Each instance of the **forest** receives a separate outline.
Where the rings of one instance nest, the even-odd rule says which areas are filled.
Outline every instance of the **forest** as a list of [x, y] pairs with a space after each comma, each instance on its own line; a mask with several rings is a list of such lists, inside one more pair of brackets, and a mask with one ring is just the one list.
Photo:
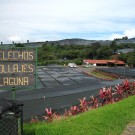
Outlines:
[[[83, 61], [83, 59], [115, 59], [122, 60], [128, 64], [128, 65], [135, 66], [135, 44], [134, 43], [120, 44], [118, 46], [116, 40], [112, 41], [110, 45], [99, 45], [101, 44], [97, 42], [91, 45], [57, 45], [45, 43], [40, 47], [38, 49], [38, 65], [58, 64], [62, 64], [60, 65], [66, 64], [70, 62], [73, 62], [77, 64], [77, 65], [81, 65]], [[123, 49], [127, 48], [126, 49], [130, 48], [134, 49], [134, 51], [133, 52], [123, 53], [118, 53], [118, 50]]]
[[[83, 59], [115, 59], [124, 61], [127, 64], [132, 67], [134, 67], [135, 65], [135, 43], [125, 43], [117, 44], [117, 40], [113, 40], [110, 45], [102, 45], [98, 42], [96, 42], [91, 45], [62, 45], [50, 43], [46, 42], [42, 44], [42, 47], [38, 47], [38, 65], [41, 66], [53, 64], [57, 64], [64, 65], [68, 64], [69, 62], [73, 62], [77, 64], [78, 65], [82, 65], [83, 61]], [[131, 52], [126, 53], [118, 52], [121, 49], [130, 49], [129, 48], [134, 50]], [[26, 47], [20, 43], [15, 45], [17, 47]]]

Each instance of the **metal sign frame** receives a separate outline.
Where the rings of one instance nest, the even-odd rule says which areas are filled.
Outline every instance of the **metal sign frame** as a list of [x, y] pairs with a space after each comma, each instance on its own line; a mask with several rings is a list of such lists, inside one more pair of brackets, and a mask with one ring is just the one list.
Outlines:
[[[8, 66], [5, 64], [10, 63], [12, 65], [15, 63], [17, 63], [19, 66], [18, 67], [23, 65], [24, 64], [28, 65], [28, 63], [32, 63], [31, 66], [32, 66], [33, 63], [33, 67], [28, 67], [26, 66], [25, 68], [24, 68], [26, 72], [27, 73], [23, 73], [23, 71], [21, 70], [16, 69], [15, 71], [17, 70], [18, 72], [13, 73], [14, 77], [26, 75], [29, 77], [31, 74], [35, 79], [34, 80], [33, 85], [19, 85], [1, 86], [0, 89], [4, 90], [8, 90], [12, 89], [12, 91], [17, 91], [15, 90], [21, 89], [19, 87], [29, 90], [35, 88], [37, 88], [37, 46], [36, 48], [24, 47], [2, 47], [4, 48], [0, 48], [0, 51], [3, 53], [5, 53], [5, 56], [2, 55], [1, 53], [0, 56], [0, 65], [6, 65], [2, 68], [4, 68]], [[31, 58], [33, 57], [33, 59], [29, 59], [26, 60], [22, 58], [23, 59], [19, 59], [20, 58], [20, 54], [18, 59], [17, 58], [17, 50], [18, 52], [27, 53], [25, 52], [29, 53], [31, 49], [32, 53], [33, 51], [33, 55], [31, 53]], [[8, 73], [5, 73], [5, 69], [4, 69], [4, 73], [0, 73], [1, 74], [0, 77], [3, 76], [7, 76], [7, 77], [12, 74]], [[11, 56], [13, 50], [14, 54], [14, 59], [13, 57], [13, 59], [9, 59], [10, 58], [12, 58], [13, 56]], [[7, 60], [7, 58], [6, 58], [2, 60], [2, 56], [3, 56], [3, 57], [7, 56], [8, 58]], [[8, 67], [9, 69], [8, 70], [11, 68], [9, 67]], [[12, 66], [10, 67], [14, 68]], [[14, 97], [15, 99], [15, 94]], [[9, 52], [10, 50], [11, 52]], [[27, 67], [27, 71], [26, 68]], [[32, 71], [33, 69], [33, 73]], [[31, 81], [33, 81], [32, 79]]]

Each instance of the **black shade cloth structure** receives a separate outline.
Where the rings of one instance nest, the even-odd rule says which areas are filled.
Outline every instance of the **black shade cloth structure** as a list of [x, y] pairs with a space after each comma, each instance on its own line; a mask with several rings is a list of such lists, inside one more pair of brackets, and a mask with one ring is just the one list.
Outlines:
[[23, 106], [22, 102], [17, 101], [13, 100], [8, 100], [1, 98], [0, 99], [0, 135], [23, 135], [23, 113], [22, 106]]

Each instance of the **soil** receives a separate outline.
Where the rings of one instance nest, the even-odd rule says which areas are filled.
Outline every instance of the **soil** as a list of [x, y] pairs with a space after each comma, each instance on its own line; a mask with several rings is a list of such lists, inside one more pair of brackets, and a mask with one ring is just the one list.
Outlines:
[[123, 135], [135, 135], [135, 121], [131, 121], [133, 122], [129, 123], [122, 134]]

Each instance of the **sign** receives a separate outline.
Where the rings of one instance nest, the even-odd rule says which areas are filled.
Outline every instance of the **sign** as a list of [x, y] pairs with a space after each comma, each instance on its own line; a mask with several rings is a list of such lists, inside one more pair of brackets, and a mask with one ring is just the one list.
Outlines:
[[0, 49], [0, 86], [2, 87], [9, 86], [13, 87], [20, 86], [33, 86], [35, 85], [36, 75], [36, 49], [30, 48], [16, 48], [10, 49], [12, 48], [8, 49]]

